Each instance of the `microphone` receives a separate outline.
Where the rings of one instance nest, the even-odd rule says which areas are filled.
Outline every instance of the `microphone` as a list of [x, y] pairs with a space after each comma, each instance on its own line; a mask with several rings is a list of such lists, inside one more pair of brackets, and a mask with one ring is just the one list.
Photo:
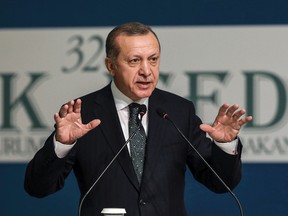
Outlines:
[[[140, 124], [139, 124], [135, 131], [133, 132], [116, 154], [105, 168], [99, 176], [88, 190], [83, 197], [79, 205], [78, 216], [81, 216], [81, 212], [83, 203], [86, 198], [90, 192], [99, 181], [101, 178], [106, 172], [112, 164], [116, 159], [118, 156], [127, 145], [130, 141], [130, 140], [134, 138], [134, 137], [141, 127], [141, 124]], [[141, 123], [143, 116], [146, 114], [147, 110], [146, 105], [142, 104], [141, 104], [138, 111], [140, 116], [140, 122]]]
[[243, 210], [240, 202], [238, 198], [237, 197], [227, 185], [223, 180], [217, 173], [209, 164], [201, 154], [197, 150], [187, 138], [182, 132], [176, 125], [169, 117], [168, 114], [164, 111], [160, 109], [157, 109], [157, 112], [160, 117], [164, 119], [167, 119], [175, 128], [185, 140], [192, 148], [201, 159], [207, 166], [218, 179], [224, 186], [229, 192], [232, 195], [236, 202], [238, 206], [240, 211], [240, 215], [243, 216]]

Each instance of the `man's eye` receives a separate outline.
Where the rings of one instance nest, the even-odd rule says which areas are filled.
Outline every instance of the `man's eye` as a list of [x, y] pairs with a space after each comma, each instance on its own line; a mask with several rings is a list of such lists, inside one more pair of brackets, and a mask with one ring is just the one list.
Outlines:
[[137, 63], [141, 60], [139, 59], [132, 59], [128, 62], [133, 63]]
[[158, 60], [158, 57], [152, 57], [151, 59], [150, 57], [150, 62], [154, 64], [156, 64]]
[[153, 62], [156, 62], [158, 58], [156, 57], [155, 57], [151, 58], [152, 63]]

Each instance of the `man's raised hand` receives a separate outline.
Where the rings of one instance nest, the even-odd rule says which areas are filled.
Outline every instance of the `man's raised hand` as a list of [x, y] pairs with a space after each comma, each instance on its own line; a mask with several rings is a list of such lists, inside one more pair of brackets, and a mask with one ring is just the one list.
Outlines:
[[54, 114], [54, 119], [56, 123], [56, 132], [55, 136], [57, 141], [64, 144], [72, 144], [79, 138], [83, 136], [91, 130], [97, 127], [101, 122], [99, 119], [95, 119], [86, 124], [82, 124], [81, 113], [81, 102], [80, 98], [75, 101], [73, 100], [64, 105], [60, 108], [59, 112]]

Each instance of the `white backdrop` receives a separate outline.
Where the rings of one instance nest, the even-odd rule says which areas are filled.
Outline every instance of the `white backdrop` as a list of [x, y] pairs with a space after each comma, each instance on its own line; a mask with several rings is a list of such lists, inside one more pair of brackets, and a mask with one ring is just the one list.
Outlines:
[[[288, 162], [287, 86], [288, 80], [287, 70], [288, 66], [288, 26], [188, 27], [153, 27], [158, 35], [162, 45], [161, 64], [161, 77], [158, 87], [175, 93], [194, 101], [199, 115], [205, 123], [212, 123], [221, 103], [237, 103], [252, 113], [254, 117], [253, 124], [243, 129], [240, 135], [243, 141], [244, 147], [243, 158], [244, 162]], [[32, 29], [0, 29], [0, 162], [21, 162], [30, 160], [53, 129], [53, 115], [63, 103], [100, 88], [107, 84], [109, 80], [104, 63], [105, 51], [105, 39], [111, 28], [102, 28]]]

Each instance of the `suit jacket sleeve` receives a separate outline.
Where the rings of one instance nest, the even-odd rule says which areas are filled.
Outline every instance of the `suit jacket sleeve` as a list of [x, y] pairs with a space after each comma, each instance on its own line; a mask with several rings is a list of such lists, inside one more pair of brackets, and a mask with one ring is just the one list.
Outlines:
[[43, 197], [53, 193], [63, 188], [65, 179], [70, 172], [72, 168], [73, 163], [73, 157], [74, 149], [71, 150], [66, 157], [59, 159], [55, 153], [53, 140], [54, 132], [48, 138], [45, 143], [43, 147], [37, 152], [32, 160], [28, 164], [26, 169], [24, 185], [25, 190], [31, 195], [37, 197]]
[[[241, 142], [239, 138], [238, 149], [238, 155], [232, 155], [228, 154], [220, 149], [214, 142], [207, 138], [205, 133], [200, 129], [200, 125], [202, 122], [198, 116], [194, 115], [192, 119], [194, 127], [189, 134], [190, 140], [201, 154], [207, 161], [216, 172], [223, 180], [227, 185], [231, 189], [235, 188], [239, 182], [241, 178], [241, 154], [242, 146]], [[213, 191], [218, 193], [227, 192], [227, 188], [222, 184], [216, 176], [207, 166], [202, 160], [199, 156], [195, 155], [195, 151], [191, 149], [188, 158], [187, 163], [190, 169], [196, 180], [202, 183], [208, 188]]]

